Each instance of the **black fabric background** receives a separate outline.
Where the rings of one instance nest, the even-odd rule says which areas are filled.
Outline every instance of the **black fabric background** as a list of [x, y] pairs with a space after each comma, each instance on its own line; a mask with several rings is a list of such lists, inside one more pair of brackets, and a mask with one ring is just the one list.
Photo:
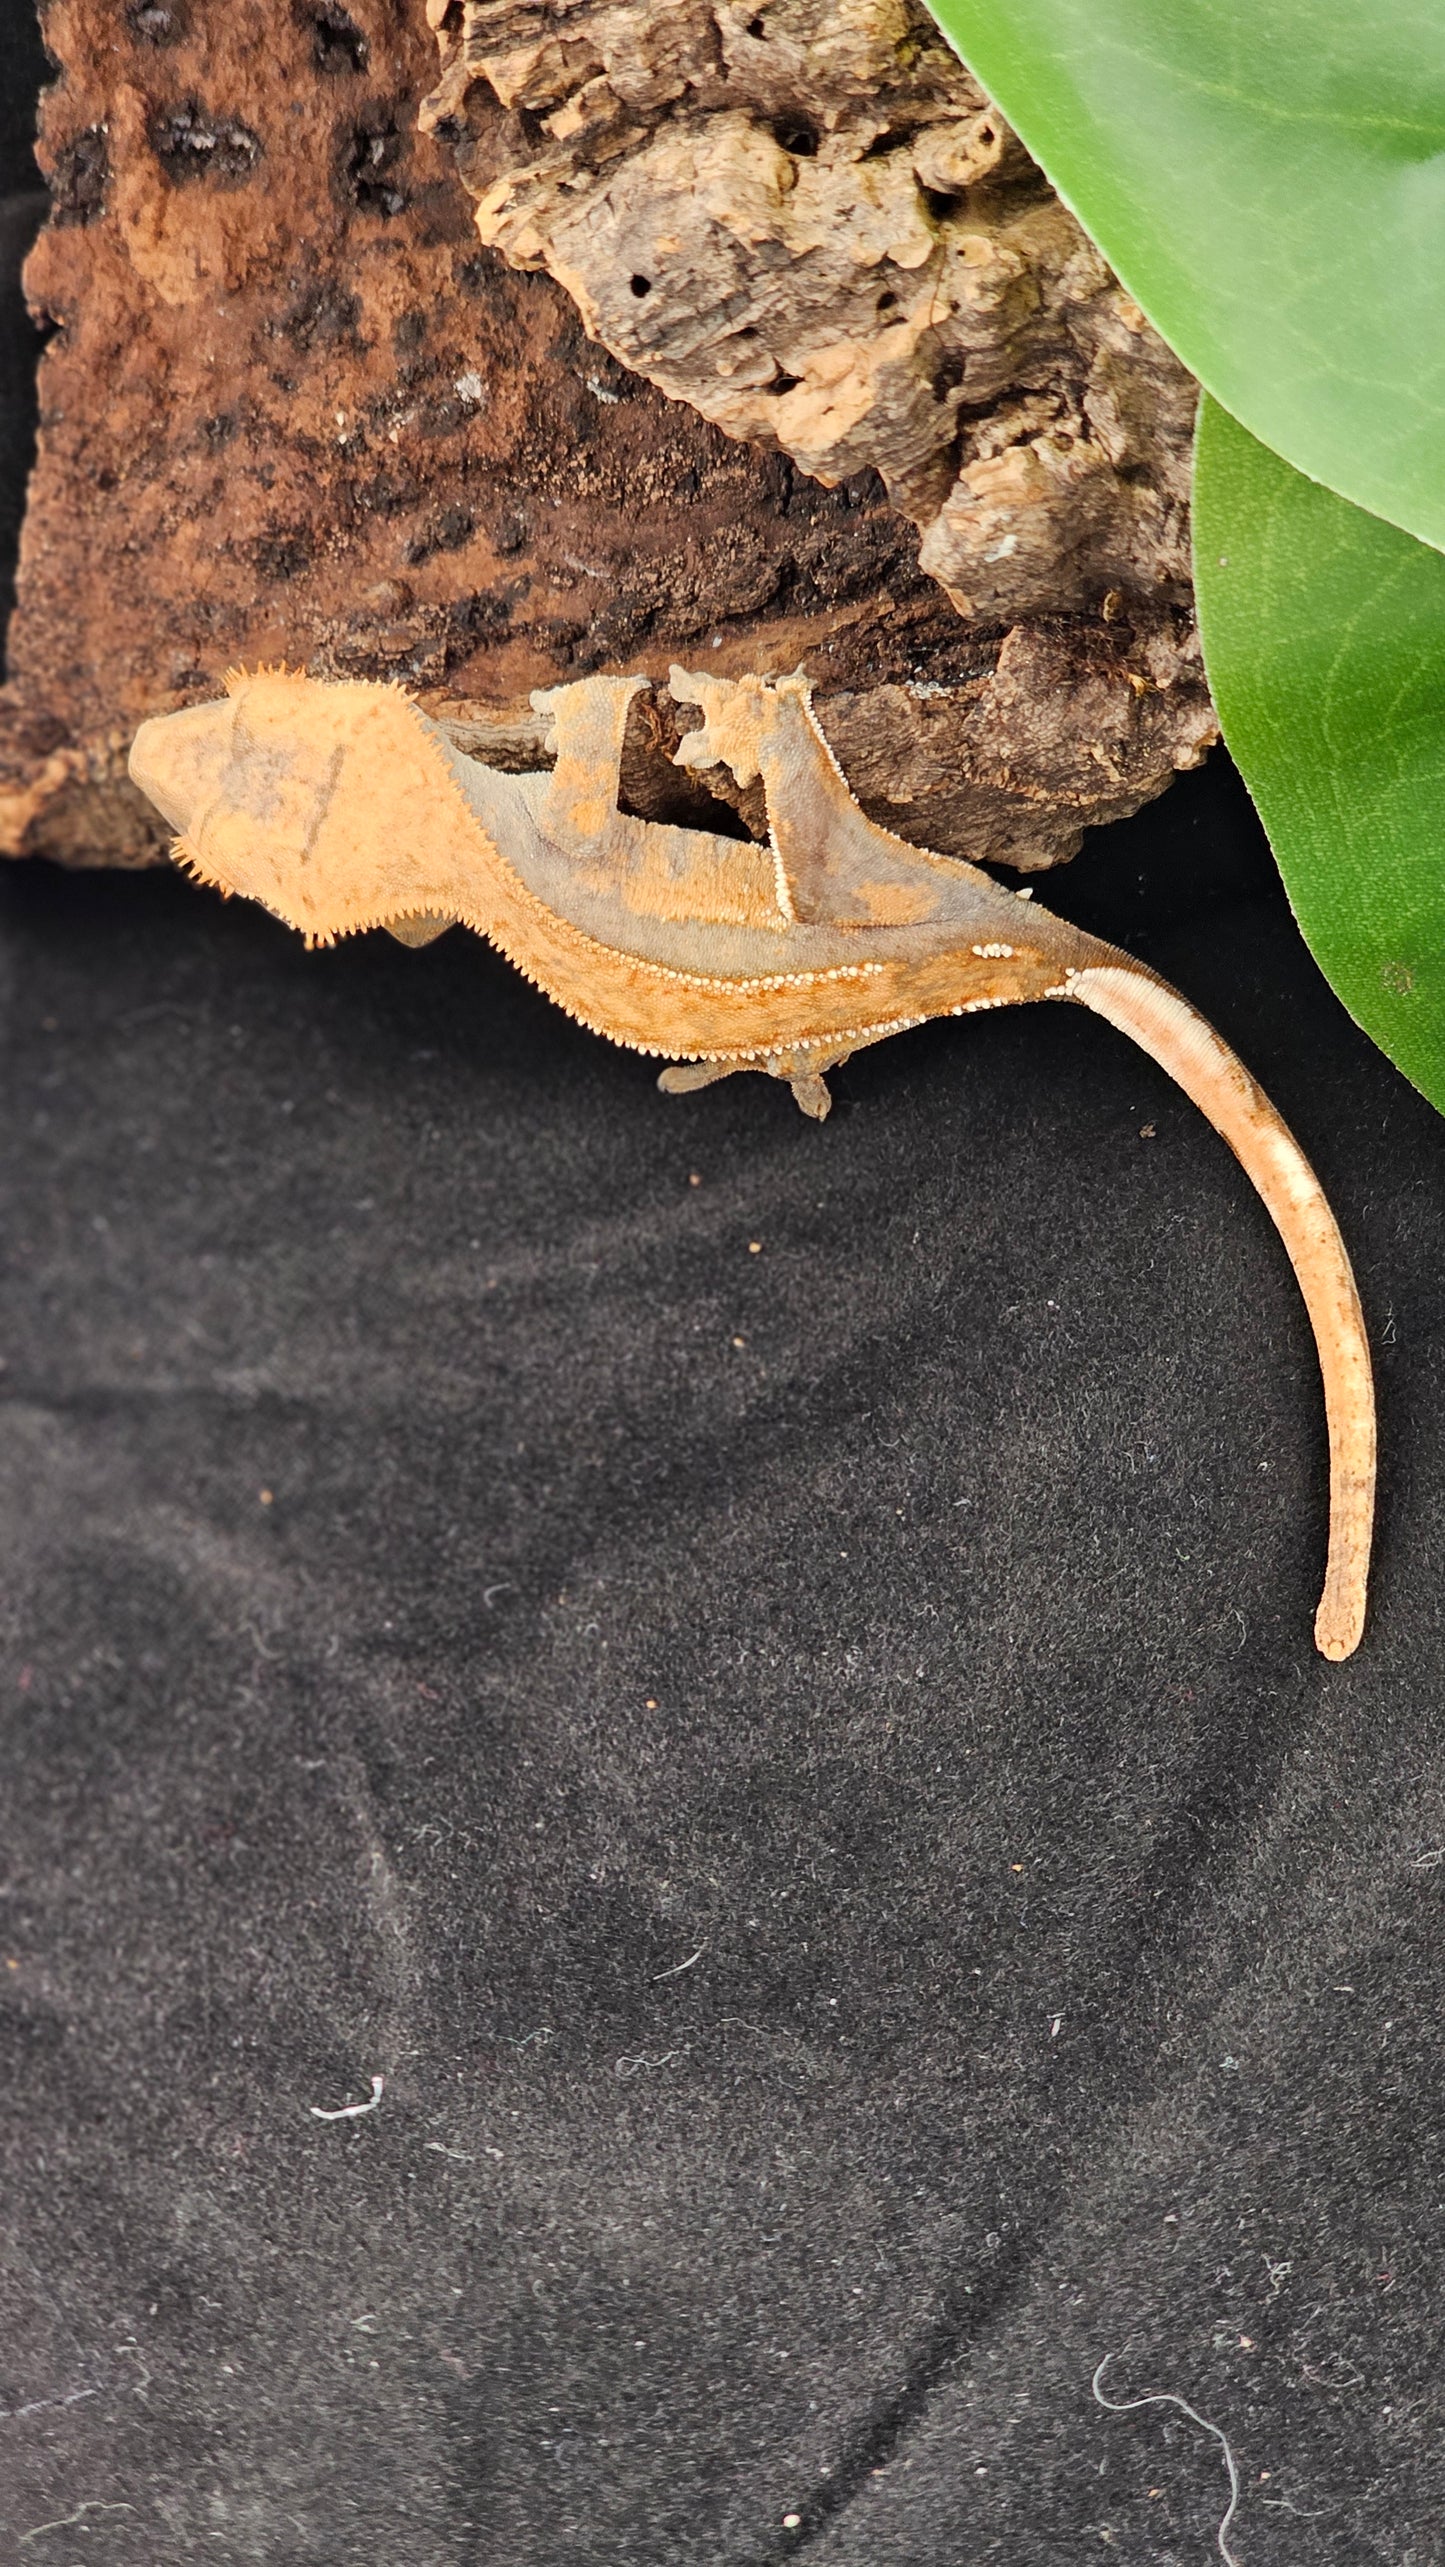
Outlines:
[[0, 2030], [0, 2555], [33, 2567], [378, 2561], [380, 2567], [815, 2567], [1207, 2561], [1228, 2493], [1220, 2445], [1170, 2406], [1110, 2417], [1090, 2393], [1182, 2395], [1229, 2437], [1243, 2485], [1232, 2541], [1246, 2567], [1426, 2567], [1445, 2557], [1439, 1949], [1445, 1858], [1440, 1539], [1445, 1131], [1337, 1009], [1301, 948], [1240, 786], [1219, 759], [1041, 891], [1173, 977], [1239, 1047], [1315, 1156], [1355, 1255], [1380, 1366], [1385, 1488], [1372, 1622], [1357, 1659], [1329, 1668], [1309, 1640], [1323, 1557], [1324, 1437], [1312, 1346], [1283, 1254], [1238, 1168], [1181, 1097], [1097, 1020], [1046, 1007], [925, 1030], [855, 1060], [821, 1131], [759, 1079], [674, 1102], [460, 933], [417, 955], [377, 937], [313, 958], [263, 916], [164, 878], [0, 870], [5, 1089], [0, 1454]]

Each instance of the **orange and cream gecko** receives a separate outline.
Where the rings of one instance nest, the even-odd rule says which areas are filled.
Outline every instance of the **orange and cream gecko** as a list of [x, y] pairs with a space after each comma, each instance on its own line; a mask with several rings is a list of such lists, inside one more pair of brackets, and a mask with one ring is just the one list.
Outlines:
[[678, 764], [703, 771], [725, 764], [742, 786], [762, 778], [771, 833], [768, 845], [628, 816], [617, 807], [627, 709], [646, 679], [591, 677], [532, 699], [552, 723], [553, 769], [506, 774], [463, 754], [400, 688], [364, 682], [328, 684], [278, 670], [232, 675], [224, 699], [146, 722], [133, 745], [131, 774], [177, 831], [177, 858], [200, 880], [259, 901], [317, 945], [374, 926], [421, 945], [457, 921], [487, 937], [573, 1017], [611, 1040], [667, 1060], [659, 1084], [673, 1094], [749, 1068], [787, 1080], [805, 1113], [828, 1113], [827, 1073], [859, 1048], [930, 1018], [1045, 999], [1084, 1004], [1133, 1039], [1182, 1087], [1236, 1153], [1284, 1239], [1313, 1323], [1324, 1383], [1331, 1463], [1329, 1558], [1314, 1634], [1327, 1658], [1350, 1655], [1362, 1632], [1374, 1502], [1375, 1420], [1369, 1351], [1351, 1266], [1329, 1205], [1297, 1143], [1240, 1061], [1185, 999], [1130, 956], [1001, 887], [979, 869], [899, 840], [864, 816], [828, 746], [802, 678], [721, 680], [672, 671], [671, 694], [703, 715], [677, 751]]

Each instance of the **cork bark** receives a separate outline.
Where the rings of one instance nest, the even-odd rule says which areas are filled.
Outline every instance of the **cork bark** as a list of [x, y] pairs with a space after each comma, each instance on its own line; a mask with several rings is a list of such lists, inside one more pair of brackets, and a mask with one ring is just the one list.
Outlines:
[[1213, 738], [1188, 589], [1186, 488], [1192, 389], [929, 24], [901, 0], [768, 0], [761, 16], [711, 0], [533, 7], [417, 0], [233, 0], [52, 0], [44, 30], [60, 74], [45, 103], [41, 151], [54, 209], [26, 272], [32, 305], [53, 322], [0, 719], [0, 847], [81, 862], [152, 862], [164, 835], [122, 772], [138, 721], [214, 693], [229, 664], [284, 660], [324, 676], [395, 676], [501, 763], [536, 763], [529, 691], [597, 670], [641, 671], [659, 685], [630, 734], [624, 795], [651, 816], [689, 817], [710, 797], [666, 760], [687, 721], [664, 692], [672, 660], [730, 675], [806, 670], [829, 735], [868, 811], [907, 838], [1028, 867], [1072, 853], [1084, 824], [1133, 810]]

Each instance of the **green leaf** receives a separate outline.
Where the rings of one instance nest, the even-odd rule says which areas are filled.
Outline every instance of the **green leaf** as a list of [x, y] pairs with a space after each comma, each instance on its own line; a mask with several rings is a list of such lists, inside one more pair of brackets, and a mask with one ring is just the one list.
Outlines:
[[1163, 336], [1211, 392], [1258, 436], [1314, 478], [1434, 544], [1445, 546], [1445, 0], [928, 0], [938, 22]]
[[1195, 581], [1208, 674], [1226, 739], [1261, 813], [1304, 935], [1335, 990], [1360, 1024], [1437, 1107], [1445, 1111], [1445, 558], [1404, 532], [1352, 506], [1293, 470], [1206, 396], [1201, 404], [1194, 495]]

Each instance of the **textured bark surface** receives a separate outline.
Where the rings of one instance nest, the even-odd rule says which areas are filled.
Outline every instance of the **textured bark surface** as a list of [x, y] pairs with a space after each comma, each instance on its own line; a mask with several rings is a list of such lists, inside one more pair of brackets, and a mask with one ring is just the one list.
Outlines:
[[924, 534], [921, 563], [947, 586], [961, 614], [988, 620], [1095, 608], [1115, 588], [1143, 607], [1189, 604], [1188, 493], [1195, 389], [915, 0], [660, 0], [438, 0], [444, 71], [422, 123], [455, 139], [482, 237], [521, 268], [547, 268], [573, 297], [589, 330], [623, 362], [737, 436], [776, 446], [827, 482], [872, 468]]
[[[474, 186], [525, 164], [543, 130], [537, 111], [468, 72], [416, 130], [437, 58], [420, 6], [310, 0], [292, 10], [151, 0], [120, 17], [105, 0], [53, 0], [45, 31], [62, 73], [46, 104], [41, 155], [56, 207], [27, 272], [32, 301], [59, 326], [42, 368], [42, 418], [0, 716], [0, 844], [83, 862], [150, 862], [164, 838], [122, 773], [128, 739], [141, 717], [213, 693], [228, 663], [283, 659], [326, 675], [393, 675], [494, 737], [529, 734], [528, 690], [601, 667], [663, 679], [674, 658], [728, 674], [806, 668], [834, 745], [868, 808], [902, 833], [949, 850], [1039, 865], [1072, 851], [1082, 824], [1136, 808], [1213, 736], [1180, 567], [1181, 519], [1161, 469], [1106, 463], [1101, 386], [1113, 365], [1121, 417], [1176, 418], [1178, 390], [1057, 207], [1003, 137], [977, 202], [1000, 203], [1034, 263], [1013, 299], [1076, 272], [1087, 285], [1066, 366], [1057, 315], [1013, 335], [997, 393], [965, 362], [934, 405], [967, 462], [963, 475], [864, 434], [828, 453], [774, 438], [677, 379], [650, 383], [585, 335], [599, 315], [549, 276], [509, 272], [517, 238], [479, 243], [448, 145], [457, 145]], [[969, 474], [997, 545], [1025, 529], [1045, 565], [1033, 585], [960, 588], [938, 532]], [[637, 808], [682, 817], [697, 793], [662, 756], [680, 726], [665, 692], [640, 712], [624, 782]], [[916, 120], [909, 167], [931, 187], [958, 119], [953, 91]], [[872, 63], [882, 43], [843, 20], [809, 60]], [[929, 542], [955, 596], [919, 560], [924, 484], [940, 493]], [[1009, 474], [1049, 477], [1049, 505], [1021, 511]], [[660, 51], [696, 21], [649, 5]], [[642, 152], [687, 140], [676, 99]], [[567, 53], [575, 14], [547, 10], [542, 37]], [[1020, 441], [1026, 417], [1088, 430]], [[809, 266], [794, 237], [775, 246], [778, 273]], [[581, 56], [597, 50], [597, 19], [579, 11]], [[697, 93], [697, 131], [728, 119]], [[925, 77], [967, 81], [947, 55]], [[877, 156], [895, 203], [892, 145]], [[710, 12], [715, 57], [731, 23]]]

